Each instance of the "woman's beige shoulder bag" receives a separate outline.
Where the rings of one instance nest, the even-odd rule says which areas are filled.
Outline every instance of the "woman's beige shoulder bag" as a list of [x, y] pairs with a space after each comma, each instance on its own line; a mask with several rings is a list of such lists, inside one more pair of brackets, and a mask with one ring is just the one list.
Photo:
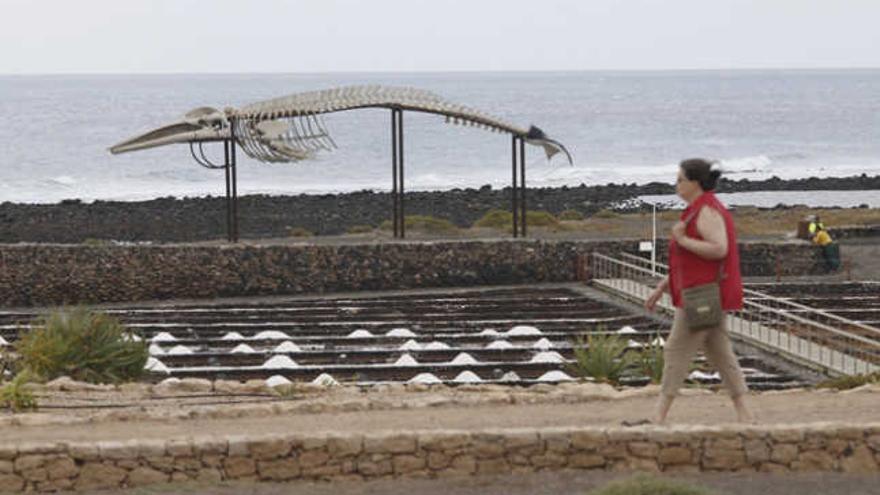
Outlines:
[[[689, 330], [695, 332], [720, 327], [724, 317], [721, 300], [720, 282], [724, 277], [724, 263], [722, 258], [719, 271], [715, 281], [688, 288], [683, 288], [681, 283], [682, 279], [681, 270], [685, 267], [679, 267], [677, 274], [681, 294], [686, 325]], [[684, 221], [686, 226], [697, 216], [697, 211]], [[676, 242], [676, 249], [680, 249]]]

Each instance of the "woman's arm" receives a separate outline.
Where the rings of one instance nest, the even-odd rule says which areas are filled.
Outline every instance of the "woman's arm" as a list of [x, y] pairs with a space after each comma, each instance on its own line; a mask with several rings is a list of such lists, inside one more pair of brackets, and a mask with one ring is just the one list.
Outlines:
[[645, 303], [645, 308], [649, 310], [653, 310], [655, 308], [656, 304], [662, 296], [664, 292], [668, 291], [669, 281], [668, 275], [662, 279], [657, 285], [653, 292], [650, 294]]
[[696, 227], [703, 240], [687, 237], [683, 227], [676, 226], [673, 230], [673, 234], [678, 245], [706, 259], [717, 260], [725, 258], [728, 252], [728, 240], [724, 220], [721, 214], [712, 207], [703, 207], [698, 215]]

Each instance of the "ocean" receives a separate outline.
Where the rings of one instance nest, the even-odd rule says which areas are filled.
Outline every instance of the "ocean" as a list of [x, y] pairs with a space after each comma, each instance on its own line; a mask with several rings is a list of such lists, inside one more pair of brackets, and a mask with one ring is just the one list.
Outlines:
[[[0, 201], [50, 203], [66, 199], [138, 200], [158, 197], [223, 195], [223, 172], [201, 168], [191, 159], [188, 148], [182, 145], [113, 156], [106, 149], [119, 141], [179, 118], [191, 108], [236, 106], [292, 93], [342, 85], [382, 84], [430, 89], [451, 101], [471, 106], [523, 126], [535, 124], [566, 145], [575, 157], [573, 167], [559, 157], [549, 163], [538, 148], [527, 147], [529, 187], [616, 183], [672, 182], [678, 160], [698, 156], [720, 160], [729, 178], [792, 178], [880, 174], [880, 70], [760, 71], [441, 73], [355, 73], [299, 74], [0, 76]], [[297, 164], [262, 164], [239, 155], [239, 194], [333, 193], [366, 189], [387, 190], [391, 187], [390, 111], [361, 110], [328, 115], [325, 122], [340, 149]], [[409, 191], [510, 185], [510, 139], [505, 135], [445, 124], [441, 117], [406, 113], [406, 186]], [[207, 149], [218, 158], [218, 148]]]

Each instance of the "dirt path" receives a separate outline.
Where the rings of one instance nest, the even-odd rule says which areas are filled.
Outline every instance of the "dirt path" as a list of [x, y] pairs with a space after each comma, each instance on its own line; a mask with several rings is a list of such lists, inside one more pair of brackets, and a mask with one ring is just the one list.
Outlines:
[[[230, 435], [261, 435], [279, 432], [312, 434], [322, 432], [345, 433], [398, 430], [462, 429], [471, 430], [497, 428], [619, 425], [622, 420], [634, 420], [649, 417], [653, 410], [655, 397], [649, 396], [633, 398], [595, 401], [575, 404], [493, 405], [462, 407], [428, 407], [413, 409], [310, 414], [297, 414], [221, 419], [107, 421], [72, 427], [68, 425], [10, 426], [0, 428], [0, 444], [20, 443], [34, 441], [81, 441], [126, 440], [134, 438], [171, 438], [191, 436]], [[756, 394], [749, 399], [759, 420], [764, 424], [829, 422], [863, 423], [880, 421], [880, 395], [874, 387], [872, 392], [837, 393], [810, 391]], [[672, 409], [671, 422], [679, 424], [712, 424], [733, 422], [735, 417], [727, 397], [721, 394], [680, 397]]]

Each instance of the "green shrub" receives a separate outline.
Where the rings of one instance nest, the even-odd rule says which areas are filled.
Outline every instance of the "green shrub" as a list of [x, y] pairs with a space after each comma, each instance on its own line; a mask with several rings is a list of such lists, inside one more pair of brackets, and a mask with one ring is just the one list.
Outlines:
[[368, 225], [355, 225], [348, 228], [347, 231], [348, 234], [362, 234], [369, 233], [373, 232], [374, 228]]
[[0, 380], [3, 380], [5, 377], [14, 375], [17, 369], [16, 362], [17, 360], [15, 355], [6, 348], [0, 347]]
[[602, 209], [593, 214], [593, 218], [606, 219], [612, 219], [617, 218], [621, 215], [612, 210], [608, 209]]
[[[448, 234], [455, 233], [459, 231], [458, 227], [453, 224], [449, 221], [445, 219], [422, 215], [406, 215], [404, 225], [407, 230], [438, 234]], [[393, 224], [389, 219], [381, 223], [379, 229], [389, 231], [393, 229]]]
[[558, 228], [560, 226], [559, 219], [550, 213], [545, 211], [527, 211], [526, 216], [527, 224], [528, 226], [543, 227], [554, 227]]
[[592, 378], [602, 383], [618, 384], [622, 378], [629, 373], [633, 365], [632, 354], [626, 353], [628, 341], [616, 335], [609, 335], [604, 334], [589, 334], [585, 340], [583, 336], [577, 338], [574, 347], [575, 362], [570, 367], [572, 372], [583, 378]]
[[473, 227], [482, 228], [489, 228], [503, 230], [512, 230], [512, 212], [503, 210], [493, 209], [485, 213], [481, 218], [474, 222]]
[[643, 475], [639, 475], [632, 478], [624, 480], [612, 482], [598, 489], [588, 492], [588, 495], [711, 495], [715, 492], [702, 487], [671, 480]]
[[578, 211], [569, 209], [564, 211], [559, 214], [559, 220], [568, 221], [579, 221], [584, 219], [584, 215]]
[[31, 329], [22, 336], [16, 346], [20, 359], [20, 368], [30, 371], [36, 379], [49, 380], [62, 376], [68, 376], [76, 380], [97, 383], [114, 383], [138, 379], [144, 372], [144, 367], [149, 356], [147, 342], [136, 341], [133, 334], [116, 319], [104, 313], [91, 311], [85, 308], [54, 311], [35, 322]]
[[110, 241], [102, 239], [91, 238], [87, 238], [82, 241], [82, 245], [89, 246], [105, 246], [110, 244]]
[[[490, 228], [499, 230], [512, 231], [512, 213], [508, 211], [494, 209], [489, 211], [474, 223], [472, 227], [481, 228]], [[545, 211], [526, 211], [527, 226], [532, 227], [541, 227], [558, 229], [562, 228], [558, 218]]]
[[28, 372], [21, 372], [12, 379], [11, 381], [0, 387], [0, 407], [7, 408], [14, 412], [18, 412], [28, 410], [35, 410], [37, 407], [36, 399], [28, 388], [31, 377]]
[[817, 388], [826, 388], [840, 390], [846, 390], [869, 384], [880, 384], [880, 372], [873, 372], [875, 373], [868, 374], [846, 375], [826, 380], [817, 384]]
[[656, 342], [644, 346], [639, 355], [636, 364], [639, 372], [650, 379], [652, 383], [657, 384], [661, 383], [665, 361], [664, 356], [663, 347], [657, 342], [660, 338], [659, 333], [651, 342]]
[[304, 228], [300, 227], [287, 227], [287, 235], [290, 237], [294, 237], [303, 238], [312, 237], [314, 234], [310, 231]]

